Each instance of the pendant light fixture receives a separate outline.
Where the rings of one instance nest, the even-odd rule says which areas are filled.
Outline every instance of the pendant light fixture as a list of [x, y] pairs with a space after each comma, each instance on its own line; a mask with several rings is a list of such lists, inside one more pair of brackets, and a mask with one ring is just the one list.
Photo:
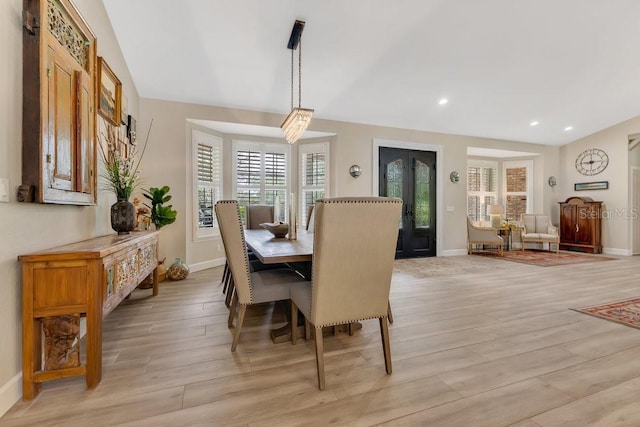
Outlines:
[[[295, 143], [302, 135], [309, 126], [314, 110], [301, 107], [301, 37], [306, 22], [296, 20], [293, 27], [287, 47], [291, 52], [291, 111], [284, 121], [281, 125], [286, 141], [291, 144]], [[297, 48], [298, 52], [298, 107], [294, 107], [294, 52]]]

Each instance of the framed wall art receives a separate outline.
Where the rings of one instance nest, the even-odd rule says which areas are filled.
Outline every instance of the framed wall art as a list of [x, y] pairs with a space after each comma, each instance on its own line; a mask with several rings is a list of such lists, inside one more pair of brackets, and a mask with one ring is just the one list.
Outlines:
[[122, 86], [120, 81], [116, 76], [102, 57], [98, 57], [98, 78], [99, 96], [98, 111], [100, 115], [113, 125], [119, 125], [121, 120], [121, 96]]
[[577, 183], [574, 184], [574, 191], [599, 190], [606, 190], [610, 187], [608, 181], [602, 181], [600, 182]]
[[133, 116], [129, 115], [128, 114], [127, 123], [127, 137], [128, 137], [131, 144], [135, 144], [137, 137], [136, 120]]

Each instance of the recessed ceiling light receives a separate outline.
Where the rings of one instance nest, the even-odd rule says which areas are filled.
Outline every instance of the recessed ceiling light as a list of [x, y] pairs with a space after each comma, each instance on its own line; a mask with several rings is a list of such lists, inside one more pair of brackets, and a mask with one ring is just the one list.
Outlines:
[[441, 98], [438, 103], [440, 105], [444, 105], [448, 103], [448, 99], [446, 98]]
[[569, 131], [573, 129], [573, 126], [568, 126], [564, 128], [564, 131]]
[[532, 121], [531, 123], [530, 121], [530, 126], [536, 126], [540, 123], [537, 121]]

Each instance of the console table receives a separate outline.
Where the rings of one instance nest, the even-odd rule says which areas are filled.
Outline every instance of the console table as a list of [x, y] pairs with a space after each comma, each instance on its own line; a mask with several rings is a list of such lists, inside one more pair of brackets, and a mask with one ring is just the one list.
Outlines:
[[[22, 264], [22, 348], [23, 400], [31, 400], [39, 393], [42, 382], [73, 376], [85, 375], [87, 388], [95, 388], [101, 380], [102, 368], [102, 319], [124, 299], [149, 275], [153, 274], [153, 296], [158, 294], [157, 254], [159, 231], [147, 231], [123, 235], [108, 235], [21, 256], [17, 258]], [[86, 316], [86, 364], [80, 365], [80, 316]]]

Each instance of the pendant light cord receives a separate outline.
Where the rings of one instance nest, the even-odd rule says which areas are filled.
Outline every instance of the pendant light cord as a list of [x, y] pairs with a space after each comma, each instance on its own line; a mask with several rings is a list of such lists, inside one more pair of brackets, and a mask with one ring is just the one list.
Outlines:
[[[291, 108], [293, 111], [294, 105], [294, 49], [291, 49]], [[298, 46], [299, 55], [298, 62], [299, 79], [298, 92], [299, 103], [298, 108], [301, 108], [301, 69], [302, 71], [301, 64], [301, 48], [302, 44], [301, 39]]]
[[301, 108], [301, 63], [302, 39], [301, 41], [300, 39], [298, 48], [299, 52], [299, 64], [298, 62], [299, 68], [299, 108]]

